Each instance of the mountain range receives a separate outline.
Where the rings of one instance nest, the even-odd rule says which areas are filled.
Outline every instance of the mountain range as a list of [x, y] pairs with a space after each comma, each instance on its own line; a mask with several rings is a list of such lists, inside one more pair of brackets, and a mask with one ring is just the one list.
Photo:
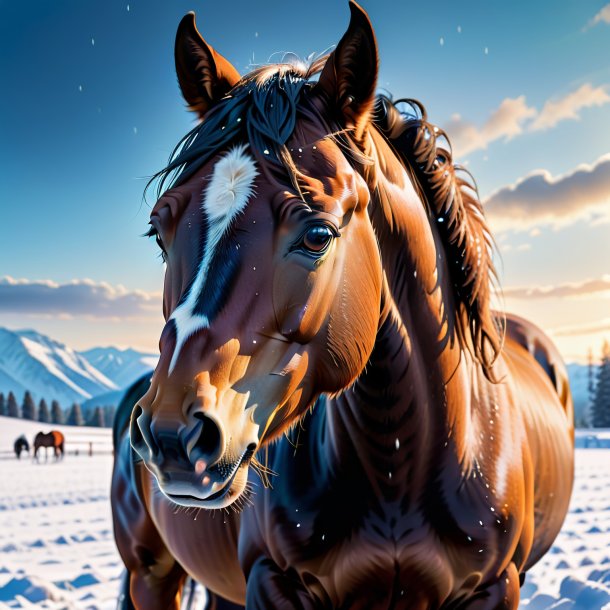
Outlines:
[[0, 392], [13, 392], [20, 404], [24, 391], [29, 390], [35, 399], [58, 400], [64, 408], [75, 402], [87, 404], [92, 398], [104, 398], [103, 404], [116, 404], [123, 390], [144, 373], [153, 369], [157, 362], [158, 355], [127, 349], [121, 350], [114, 347], [98, 347], [82, 352], [77, 352], [68, 346], [34, 330], [22, 330], [16, 331], [0, 328]]
[[[116, 405], [126, 387], [156, 365], [158, 355], [138, 351], [130, 348], [121, 350], [115, 347], [96, 347], [79, 353], [63, 344], [33, 330], [13, 331], [0, 327], [0, 392], [13, 391], [20, 404], [24, 391], [29, 390], [36, 401], [43, 397], [48, 401], [58, 400], [64, 408], [75, 402], [81, 403], [84, 409], [99, 405]], [[570, 362], [567, 367], [575, 405], [576, 419], [580, 422], [589, 405], [588, 384], [588, 366]]]

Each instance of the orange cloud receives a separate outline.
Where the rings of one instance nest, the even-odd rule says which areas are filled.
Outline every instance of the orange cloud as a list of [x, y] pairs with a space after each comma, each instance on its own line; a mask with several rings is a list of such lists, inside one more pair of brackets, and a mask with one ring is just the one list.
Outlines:
[[525, 132], [534, 132], [549, 129], [566, 120], [579, 120], [581, 111], [586, 108], [603, 105], [610, 102], [610, 96], [604, 86], [594, 87], [587, 83], [577, 89], [560, 98], [547, 101], [539, 112], [535, 107], [527, 105], [525, 95], [514, 98], [505, 98], [482, 126], [478, 127], [472, 123], [464, 120], [459, 114], [454, 115], [445, 127], [446, 132], [451, 140], [455, 155], [462, 156], [474, 151], [487, 148], [489, 144], [501, 139], [507, 141]]
[[578, 220], [587, 219], [597, 223], [610, 221], [610, 153], [601, 157], [592, 165], [582, 165], [565, 175], [554, 177], [546, 170], [537, 170], [520, 179], [514, 184], [506, 186], [492, 193], [484, 202], [486, 212], [495, 230], [512, 229], [528, 230], [536, 225], [547, 224], [556, 227], [566, 226]]
[[576, 90], [559, 99], [547, 101], [540, 112], [529, 126], [529, 131], [536, 131], [548, 129], [553, 127], [558, 123], [564, 120], [580, 120], [579, 112], [585, 108], [596, 106], [602, 106], [610, 101], [610, 97], [603, 86], [594, 88], [591, 84], [586, 83]]
[[567, 325], [553, 329], [549, 332], [558, 337], [566, 337], [602, 333], [610, 331], [610, 318], [604, 318], [596, 321], [578, 325]]
[[600, 23], [610, 24], [610, 4], [606, 4], [588, 23], [588, 27], [592, 27]]
[[524, 95], [513, 99], [509, 98], [504, 99], [499, 106], [491, 115], [482, 127], [477, 127], [473, 124], [463, 120], [459, 114], [454, 115], [449, 124], [445, 126], [445, 130], [449, 137], [456, 155], [462, 156], [479, 149], [485, 149], [492, 142], [502, 138], [508, 140], [522, 133], [527, 120], [536, 116], [537, 112], [535, 108], [527, 106]]
[[506, 298], [521, 299], [542, 299], [553, 298], [580, 297], [606, 293], [610, 294], [610, 275], [605, 275], [600, 278], [594, 279], [588, 279], [578, 283], [565, 283], [553, 286], [517, 287], [508, 287], [503, 290], [503, 296]]

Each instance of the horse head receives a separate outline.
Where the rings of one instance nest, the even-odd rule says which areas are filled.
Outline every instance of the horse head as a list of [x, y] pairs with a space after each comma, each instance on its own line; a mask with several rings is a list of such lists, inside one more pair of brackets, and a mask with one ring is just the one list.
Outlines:
[[[151, 234], [156, 237], [166, 264], [163, 307], [166, 323], [160, 338], [160, 359], [148, 391], [134, 408], [131, 421], [131, 444], [157, 479], [161, 490], [177, 504], [211, 508], [228, 506], [246, 489], [249, 468], [256, 451], [295, 425], [321, 393], [339, 393], [353, 383], [363, 370], [373, 348], [379, 324], [383, 278], [377, 240], [367, 209], [372, 190], [367, 183], [367, 128], [373, 108], [377, 71], [377, 48], [368, 16], [352, 1], [350, 26], [333, 53], [308, 65], [294, 62], [262, 67], [242, 78], [231, 64], [207, 44], [196, 29], [193, 13], [185, 16], [178, 29], [174, 53], [181, 92], [201, 121], [181, 142], [160, 178], [160, 196], [151, 213]], [[163, 192], [166, 177], [174, 182]], [[319, 71], [318, 81], [309, 78]]]

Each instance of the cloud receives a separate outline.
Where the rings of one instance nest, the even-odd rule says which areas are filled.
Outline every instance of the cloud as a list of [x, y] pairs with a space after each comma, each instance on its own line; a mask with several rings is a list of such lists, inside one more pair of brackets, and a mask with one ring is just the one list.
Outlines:
[[516, 98], [505, 98], [500, 105], [491, 115], [482, 127], [478, 128], [473, 124], [463, 120], [459, 114], [454, 115], [448, 125], [445, 126], [445, 130], [449, 137], [456, 155], [465, 155], [475, 150], [487, 148], [488, 144], [501, 138], [508, 140], [522, 133], [526, 122], [537, 115], [536, 109], [527, 105], [523, 95]]
[[596, 334], [610, 331], [610, 318], [604, 318], [597, 321], [574, 325], [567, 325], [548, 331], [557, 337], [565, 336], [565, 337], [589, 334]]
[[570, 224], [578, 220], [587, 219], [597, 223], [610, 221], [610, 153], [601, 157], [592, 165], [581, 165], [568, 174], [554, 177], [546, 170], [537, 170], [518, 180], [515, 184], [504, 187], [492, 193], [484, 202], [486, 212], [496, 230], [510, 229], [531, 229], [534, 225], [549, 224], [556, 228]]
[[139, 291], [129, 291], [120, 285], [114, 286], [107, 283], [96, 283], [89, 279], [77, 280], [64, 284], [58, 284], [49, 280], [38, 280], [16, 279], [9, 276], [0, 278], [0, 312], [70, 318], [77, 317], [108, 319], [151, 319], [159, 316], [161, 311], [161, 295]]
[[610, 101], [610, 97], [604, 87], [593, 88], [591, 84], [586, 83], [576, 90], [559, 99], [547, 101], [540, 112], [536, 117], [529, 127], [529, 131], [536, 131], [548, 129], [553, 127], [558, 123], [564, 120], [580, 120], [579, 113], [582, 109], [595, 106], [602, 106]]
[[506, 298], [519, 299], [543, 299], [554, 298], [581, 297], [601, 294], [606, 293], [610, 296], [610, 275], [604, 275], [600, 278], [594, 279], [588, 279], [578, 283], [565, 283], [553, 286], [533, 287], [508, 287], [503, 290], [503, 296]]
[[606, 4], [589, 22], [587, 27], [592, 27], [600, 23], [610, 24], [610, 4]]
[[610, 102], [610, 96], [604, 86], [594, 87], [589, 82], [562, 97], [546, 101], [540, 111], [532, 106], [528, 106], [524, 95], [514, 98], [505, 98], [482, 126], [478, 127], [472, 123], [464, 120], [459, 114], [454, 115], [444, 129], [451, 140], [456, 156], [463, 156], [473, 151], [487, 148], [489, 144], [501, 139], [507, 141], [526, 132], [534, 132], [549, 129], [566, 120], [579, 120], [581, 111], [586, 108], [603, 105]]

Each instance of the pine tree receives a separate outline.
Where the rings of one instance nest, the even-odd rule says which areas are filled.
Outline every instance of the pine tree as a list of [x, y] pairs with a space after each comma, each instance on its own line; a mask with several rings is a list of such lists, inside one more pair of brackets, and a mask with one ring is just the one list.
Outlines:
[[602, 360], [598, 370], [595, 396], [592, 407], [592, 423], [595, 428], [610, 428], [610, 344], [604, 342], [602, 353]]
[[97, 406], [92, 413], [87, 423], [88, 426], [99, 427], [104, 427], [104, 412], [101, 406]]
[[51, 417], [52, 423], [56, 424], [60, 424], [60, 425], [64, 423], [64, 415], [60, 405], [57, 400], [53, 400], [51, 406]]
[[6, 414], [6, 404], [4, 394], [0, 392], [0, 416], [5, 416]]
[[22, 406], [22, 415], [23, 419], [32, 420], [36, 421], [36, 406], [30, 392], [26, 391], [24, 395]]
[[38, 416], [38, 421], [44, 423], [51, 423], [51, 415], [47, 404], [44, 398], [42, 398], [39, 403]]
[[84, 420], [82, 414], [80, 405], [77, 403], [73, 403], [68, 416], [67, 421], [67, 425], [80, 426], [84, 426]]
[[112, 427], [113, 425], [116, 410], [115, 406], [111, 405], [106, 405], [104, 408], [104, 419], [106, 427]]
[[587, 386], [589, 401], [590, 405], [593, 401], [595, 396], [595, 379], [593, 357], [593, 353], [591, 348], [589, 348], [588, 353], [588, 382]]
[[10, 417], [19, 418], [21, 417], [21, 413], [15, 397], [12, 391], [8, 393], [7, 409], [7, 413]]

